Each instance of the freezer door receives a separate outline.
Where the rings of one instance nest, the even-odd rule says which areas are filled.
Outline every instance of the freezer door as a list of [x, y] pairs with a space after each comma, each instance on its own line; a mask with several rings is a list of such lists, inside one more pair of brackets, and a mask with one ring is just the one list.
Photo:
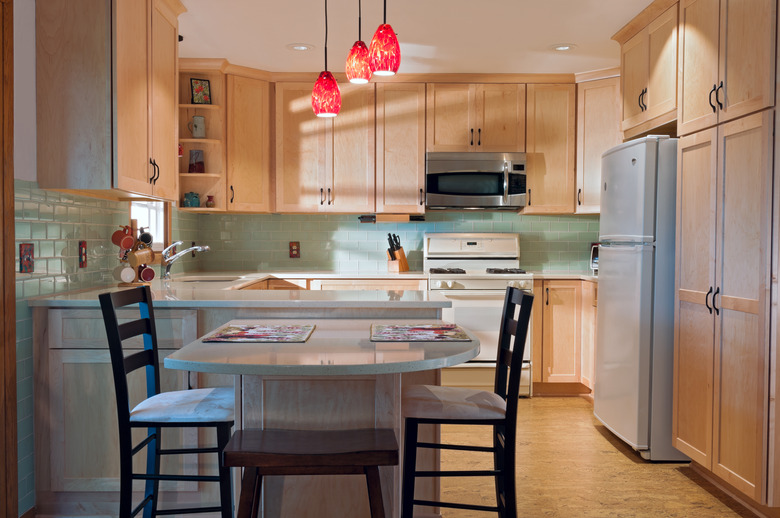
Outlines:
[[635, 242], [654, 242], [655, 227], [656, 172], [657, 162], [658, 137], [647, 137], [623, 144], [606, 152], [602, 156], [600, 235], [600, 241]]
[[614, 433], [635, 449], [642, 450], [649, 448], [650, 393], [653, 305], [653, 273], [654, 247], [650, 245], [630, 246], [600, 246], [599, 289], [596, 356], [596, 384], [594, 394], [594, 415]]

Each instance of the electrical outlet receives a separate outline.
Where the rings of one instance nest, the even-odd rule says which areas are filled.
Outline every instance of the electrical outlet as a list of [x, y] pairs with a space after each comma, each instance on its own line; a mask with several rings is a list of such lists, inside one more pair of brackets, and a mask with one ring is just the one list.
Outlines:
[[30, 273], [34, 272], [34, 243], [19, 243], [19, 257], [20, 273]]
[[289, 242], [289, 257], [292, 258], [300, 258], [300, 243], [298, 242]]
[[79, 240], [79, 268], [87, 268], [87, 255], [86, 240]]

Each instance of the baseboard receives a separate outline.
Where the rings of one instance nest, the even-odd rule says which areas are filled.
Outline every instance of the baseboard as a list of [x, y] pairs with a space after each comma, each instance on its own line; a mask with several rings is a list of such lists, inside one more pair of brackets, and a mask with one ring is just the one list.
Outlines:
[[693, 461], [690, 464], [691, 469], [707, 481], [736, 501], [749, 511], [753, 513], [760, 518], [780, 518], [780, 508], [771, 508], [758, 503], [749, 498], [715, 475], [705, 468]]

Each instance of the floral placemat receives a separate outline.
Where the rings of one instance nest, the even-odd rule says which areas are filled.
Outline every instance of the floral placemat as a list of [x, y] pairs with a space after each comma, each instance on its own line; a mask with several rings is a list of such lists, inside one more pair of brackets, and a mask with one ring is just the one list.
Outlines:
[[312, 333], [315, 327], [314, 325], [227, 325], [212, 335], [202, 340], [204, 342], [278, 342], [297, 343], [306, 342]]
[[446, 341], [470, 341], [471, 339], [460, 327], [454, 324], [430, 324], [408, 325], [396, 325], [372, 324], [371, 329], [371, 341], [380, 342], [402, 342], [423, 341], [427, 342]]

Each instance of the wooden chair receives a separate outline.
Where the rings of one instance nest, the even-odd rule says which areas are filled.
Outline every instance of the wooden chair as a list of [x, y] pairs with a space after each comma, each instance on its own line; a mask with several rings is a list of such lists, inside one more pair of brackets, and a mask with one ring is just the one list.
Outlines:
[[367, 429], [318, 431], [246, 429], [236, 431], [223, 451], [223, 465], [230, 467], [244, 467], [237, 518], [255, 518], [259, 512], [263, 475], [325, 475], [360, 474], [366, 477], [371, 514], [371, 518], [381, 518], [385, 517], [378, 466], [398, 465], [399, 456], [398, 447], [394, 431], [390, 429]]
[[[533, 300], [533, 296], [516, 288], [507, 287], [499, 338], [494, 387], [494, 392], [464, 388], [418, 385], [406, 387], [402, 395], [402, 412], [405, 418], [404, 457], [402, 491], [402, 518], [412, 518], [414, 505], [442, 507], [493, 512], [497, 512], [501, 518], [515, 518], [517, 514], [515, 491], [515, 469], [516, 425], [522, 360]], [[443, 477], [494, 476], [496, 489], [496, 506], [488, 506], [414, 499], [416, 477]], [[494, 469], [477, 471], [417, 471], [416, 466], [417, 448], [446, 449], [464, 451], [489, 452], [493, 454]], [[418, 442], [418, 428], [420, 424], [488, 425], [493, 427], [493, 447]]]
[[[234, 393], [232, 388], [214, 388], [161, 392], [157, 337], [150, 288], [146, 286], [136, 288], [99, 295], [109, 345], [117, 404], [120, 458], [120, 518], [129, 518], [144, 510], [144, 517], [160, 515], [219, 512], [223, 518], [232, 518], [232, 495], [229, 468], [220, 466], [219, 475], [186, 475], [160, 474], [160, 456], [199, 453], [220, 453], [229, 439], [234, 415]], [[221, 506], [157, 510], [159, 481], [207, 481], [219, 483]], [[211, 427], [216, 429], [217, 447], [166, 449], [161, 448], [161, 429], [170, 428]], [[130, 409], [127, 374], [145, 366], [147, 399]], [[141, 318], [119, 324], [116, 309], [137, 304]], [[132, 509], [132, 482], [139, 479], [146, 481], [144, 499]], [[144, 348], [126, 356], [123, 350], [123, 341], [136, 336], [143, 336]], [[147, 453], [146, 473], [133, 473], [132, 462], [133, 456], [145, 448]], [[147, 428], [147, 436], [134, 447], [131, 434], [134, 428]]]

